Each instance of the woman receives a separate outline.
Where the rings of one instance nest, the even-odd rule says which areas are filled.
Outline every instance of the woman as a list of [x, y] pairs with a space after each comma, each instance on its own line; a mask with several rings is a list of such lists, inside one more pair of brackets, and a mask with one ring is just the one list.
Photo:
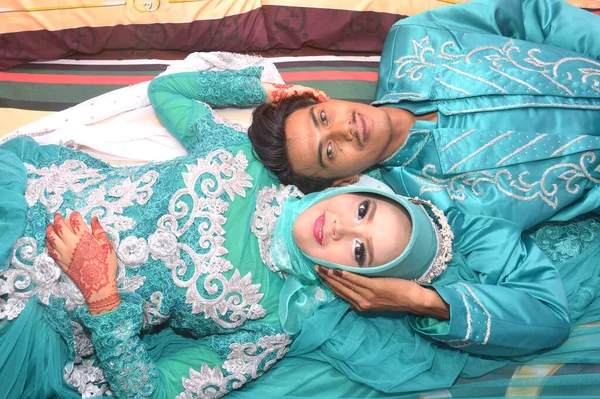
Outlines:
[[[292, 364], [298, 373], [309, 364], [322, 370], [330, 379], [320, 376], [307, 388], [323, 397], [344, 397], [355, 388], [371, 387], [374, 391], [355, 395], [373, 397], [452, 387], [457, 379], [479, 377], [511, 362], [600, 363], [599, 325], [588, 325], [600, 321], [600, 264], [596, 261], [600, 251], [600, 219], [593, 213], [567, 223], [547, 224], [524, 236], [516, 224], [488, 216], [470, 216], [453, 209], [444, 214], [428, 202], [414, 199], [415, 206], [402, 197], [373, 188], [343, 187], [309, 195], [301, 199], [289, 198], [276, 225], [271, 254], [282, 269], [288, 272], [279, 309], [284, 332], [297, 335], [283, 364]], [[286, 383], [275, 389], [269, 382], [285, 380], [277, 365], [271, 374], [233, 396], [240, 397], [290, 395], [299, 396], [297, 390], [307, 392], [304, 381]], [[383, 223], [378, 233], [369, 219], [383, 208], [369, 204], [372, 200], [364, 194], [394, 202], [405, 209], [405, 213], [383, 216], [387, 223], [400, 225], [395, 234]], [[499, 382], [476, 384], [479, 390], [502, 396], [508, 391], [498, 391]], [[534, 386], [554, 383], [540, 378], [509, 383], [515, 386]], [[387, 235], [387, 243], [376, 242], [362, 246], [379, 233]], [[390, 251], [390, 240], [402, 250], [398, 257], [397, 249], [382, 255], [379, 250]], [[328, 363], [350, 381], [323, 368]], [[598, 380], [590, 375], [579, 379], [587, 385]], [[333, 299], [324, 282], [345, 301]], [[380, 312], [361, 313], [350, 309], [351, 305], [360, 310], [376, 310]], [[313, 268], [315, 264], [326, 265], [334, 270], [317, 267], [318, 273]], [[465, 393], [457, 386], [457, 397]], [[371, 257], [379, 260], [369, 265]]]
[[[249, 106], [265, 101], [276, 101], [288, 95], [304, 95], [323, 100], [325, 94], [299, 86], [260, 84], [261, 67], [239, 71], [187, 73], [164, 76], [153, 80], [148, 93], [161, 121], [189, 151], [190, 155], [162, 163], [116, 169], [83, 153], [55, 145], [39, 146], [30, 138], [18, 138], [0, 146], [1, 170], [0, 239], [0, 379], [8, 397], [67, 397], [113, 393], [119, 397], [173, 397], [189, 388], [182, 380], [203, 364], [222, 385], [218, 390], [220, 395], [259, 375], [285, 353], [289, 338], [281, 333], [277, 313], [277, 299], [283, 280], [260, 262], [257, 238], [248, 232], [258, 191], [276, 182], [253, 156], [251, 146], [242, 128], [222, 119], [200, 100], [219, 106]], [[165, 344], [164, 334], [140, 337], [140, 333], [168, 321], [170, 326], [203, 338], [190, 350], [175, 360], [163, 355], [157, 362], [145, 348]], [[253, 363], [243, 357], [246, 346], [258, 350]], [[66, 277], [51, 256], [64, 268]], [[225, 369], [218, 368], [228, 359]], [[247, 365], [239, 369], [237, 361]]]

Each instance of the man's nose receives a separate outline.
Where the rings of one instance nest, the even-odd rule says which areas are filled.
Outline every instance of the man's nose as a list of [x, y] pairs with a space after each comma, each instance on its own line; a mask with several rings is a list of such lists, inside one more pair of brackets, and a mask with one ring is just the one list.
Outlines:
[[333, 139], [337, 139], [347, 141], [351, 141], [354, 139], [353, 128], [354, 130], [351, 120], [349, 121], [341, 121], [336, 123], [330, 127], [330, 133]]

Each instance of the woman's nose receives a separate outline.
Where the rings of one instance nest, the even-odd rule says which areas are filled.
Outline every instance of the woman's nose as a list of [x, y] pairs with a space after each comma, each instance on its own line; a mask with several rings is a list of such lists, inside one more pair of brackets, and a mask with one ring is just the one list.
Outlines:
[[350, 223], [347, 220], [345, 221], [338, 217], [334, 217], [331, 226], [331, 233], [333, 241], [338, 241], [342, 239], [349, 234], [357, 234], [356, 228]]

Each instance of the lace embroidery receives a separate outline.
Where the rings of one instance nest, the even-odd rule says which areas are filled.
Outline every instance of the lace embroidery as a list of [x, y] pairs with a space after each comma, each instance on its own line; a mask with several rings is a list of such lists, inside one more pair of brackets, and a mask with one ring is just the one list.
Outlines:
[[86, 359], [77, 361], [72, 364], [65, 367], [64, 374], [65, 382], [76, 389], [81, 394], [82, 398], [91, 398], [105, 395], [108, 396], [114, 396], [108, 385], [103, 372], [101, 368], [94, 366], [94, 359]]
[[291, 340], [287, 334], [277, 334], [272, 336], [266, 336], [259, 339], [257, 343], [235, 344], [230, 345], [231, 352], [228, 356], [222, 367], [216, 366], [212, 369], [206, 364], [201, 365], [200, 372], [190, 369], [190, 378], [183, 378], [182, 383], [185, 390], [176, 399], [190, 399], [194, 398], [211, 399], [219, 398], [234, 390], [239, 388], [247, 382], [260, 376], [287, 353]]
[[[587, 180], [595, 184], [600, 184], [600, 179], [592, 176], [592, 172], [600, 173], [600, 164], [595, 167], [591, 164], [596, 161], [596, 155], [592, 152], [584, 152], [579, 159], [579, 163], [560, 163], [546, 169], [541, 175], [539, 179], [529, 182], [525, 180], [531, 175], [526, 170], [515, 177], [507, 168], [495, 172], [479, 171], [459, 174], [451, 178], [438, 178], [434, 176], [437, 172], [435, 165], [429, 164], [425, 165], [417, 179], [422, 185], [420, 193], [446, 191], [452, 199], [461, 201], [466, 199], [466, 192], [469, 188], [472, 194], [479, 197], [485, 194], [483, 183], [493, 184], [500, 192], [509, 197], [522, 201], [529, 201], [539, 198], [555, 210], [559, 204], [558, 193], [578, 194], [581, 189], [578, 179]], [[550, 182], [549, 176], [555, 173], [559, 175]], [[564, 188], [559, 187], [559, 181], [564, 182]]]
[[538, 245], [553, 262], [564, 262], [582, 253], [591, 245], [599, 239], [597, 234], [600, 230], [600, 222], [592, 218], [582, 218], [566, 223], [549, 223], [540, 228], [532, 235]]
[[[65, 299], [65, 306], [66, 310], [72, 310], [85, 304], [85, 300], [79, 290], [48, 254], [45, 248], [38, 254], [37, 241], [31, 237], [23, 237], [15, 243], [10, 267], [0, 274], [0, 295], [6, 295], [8, 299], [0, 298], [0, 320], [6, 318], [11, 321], [21, 313], [29, 299], [36, 295], [43, 304], [48, 305], [51, 297], [61, 298]], [[141, 287], [145, 280], [145, 276], [135, 276], [128, 278], [126, 274], [126, 268], [120, 260], [117, 275], [117, 281], [120, 291], [134, 292]], [[112, 242], [118, 245], [118, 234]]]
[[75, 193], [80, 193], [89, 186], [97, 184], [107, 177], [99, 173], [97, 169], [88, 168], [86, 164], [78, 160], [68, 160], [59, 166], [55, 165], [38, 169], [29, 164], [25, 164], [29, 176], [34, 175], [41, 176], [38, 178], [29, 178], [27, 188], [25, 194], [25, 198], [29, 206], [35, 205], [38, 201], [47, 207], [49, 213], [54, 213], [59, 209], [63, 202], [63, 196], [67, 191], [71, 191]]
[[161, 313], [160, 312], [162, 306], [163, 298], [163, 292], [157, 291], [151, 294], [149, 301], [143, 301], [143, 328], [145, 329], [152, 326], [160, 325], [168, 319], [168, 316]]
[[276, 264], [271, 253], [271, 245], [277, 219], [280, 215], [284, 204], [287, 198], [292, 197], [301, 197], [302, 193], [294, 186], [287, 186], [281, 185], [278, 187], [274, 185], [262, 188], [258, 194], [256, 204], [251, 230], [258, 240], [260, 254], [264, 264], [268, 266], [271, 271], [278, 272], [283, 277], [282, 273]]
[[[235, 156], [224, 150], [216, 150], [207, 155], [206, 159], [198, 159], [196, 165], [186, 165], [188, 172], [182, 174], [186, 187], [179, 190], [174, 194], [169, 203], [169, 214], [161, 217], [157, 223], [158, 228], [148, 239], [149, 251], [153, 258], [162, 261], [171, 272], [172, 279], [177, 286], [186, 289], [186, 303], [192, 305], [192, 314], [203, 313], [224, 328], [234, 328], [240, 326], [248, 319], [252, 320], [264, 317], [266, 311], [258, 304], [264, 295], [259, 293], [260, 284], [251, 284], [251, 272], [242, 277], [237, 269], [229, 281], [221, 273], [232, 270], [234, 266], [222, 256], [227, 255], [227, 250], [224, 246], [224, 225], [227, 220], [223, 215], [230, 205], [222, 198], [225, 194], [230, 201], [234, 200], [236, 194], [245, 197], [244, 187], [252, 187], [251, 176], [244, 171], [248, 163], [242, 151]], [[198, 219], [197, 232], [199, 236], [198, 247], [202, 252], [198, 253], [192, 247], [178, 241]], [[191, 264], [182, 259], [182, 255], [191, 260]], [[204, 295], [198, 291], [199, 284], [203, 289]], [[200, 197], [196, 191], [200, 192], [206, 197]]]
[[425, 206], [430, 208], [436, 219], [437, 223], [430, 216], [429, 218], [434, 228], [437, 241], [437, 249], [433, 260], [427, 271], [420, 278], [413, 280], [419, 284], [430, 284], [432, 280], [440, 275], [446, 270], [448, 264], [452, 258], [452, 244], [454, 235], [443, 212], [431, 203], [431, 201], [422, 200], [418, 198], [409, 198], [410, 201], [418, 205], [427, 213]]
[[[425, 68], [443, 68], [461, 76], [465, 76], [492, 87], [502, 94], [507, 94], [506, 90], [490, 80], [465, 72], [460, 64], [472, 64], [472, 58], [477, 57], [477, 63], [486, 63], [490, 71], [507, 78], [520, 85], [539, 94], [539, 90], [527, 83], [500, 70], [505, 64], [518, 69], [536, 74], [552, 83], [555, 87], [570, 96], [574, 96], [573, 90], [558, 81], [558, 79], [570, 82], [577, 81], [572, 74], [576, 72], [580, 73], [579, 82], [589, 85], [588, 80], [592, 81], [589, 88], [600, 93], [600, 81], [596, 79], [589, 79], [595, 76], [600, 76], [600, 62], [582, 57], [567, 57], [554, 61], [543, 61], [538, 58], [542, 52], [539, 48], [530, 49], [527, 53], [527, 57], [520, 60], [514, 57], [515, 54], [521, 54], [520, 46], [515, 45], [513, 40], [508, 40], [502, 47], [494, 46], [485, 46], [479, 47], [465, 54], [449, 54], [448, 49], [460, 51], [460, 47], [453, 41], [447, 41], [441, 45], [437, 54], [430, 42], [429, 37], [427, 36], [419, 41], [412, 39], [413, 54], [402, 56], [394, 62], [398, 65], [395, 76], [398, 80], [407, 77], [412, 81], [419, 81], [423, 76], [421, 71]], [[574, 68], [564, 73], [564, 77], [559, 75], [559, 71], [564, 64], [574, 61], [591, 66], [587, 68]], [[467, 88], [460, 88], [439, 80], [446, 87], [464, 94], [469, 94]]]
[[207, 104], [205, 104], [207, 109], [209, 109], [212, 115], [212, 118], [215, 123], [223, 125], [237, 131], [241, 133], [247, 133], [248, 127], [236, 122], [230, 121], [232, 120], [227, 119], [220, 114], [214, 110]]
[[76, 356], [73, 362], [65, 366], [64, 373], [65, 382], [76, 389], [84, 398], [106, 395], [112, 396], [112, 392], [109, 387], [101, 368], [94, 366], [94, 359], [90, 358], [95, 352], [90, 336], [84, 332], [83, 327], [77, 322], [71, 321], [71, 325], [73, 333], [73, 343]]

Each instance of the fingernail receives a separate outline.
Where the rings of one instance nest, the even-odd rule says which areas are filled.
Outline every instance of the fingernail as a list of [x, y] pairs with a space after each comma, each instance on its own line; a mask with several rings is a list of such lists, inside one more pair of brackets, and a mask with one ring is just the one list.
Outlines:
[[339, 277], [343, 276], [342, 275], [342, 271], [338, 269], [334, 269], [333, 271], [334, 275], [338, 276]]
[[327, 269], [324, 267], [320, 265], [317, 265], [317, 269], [318, 273], [327, 275]]

